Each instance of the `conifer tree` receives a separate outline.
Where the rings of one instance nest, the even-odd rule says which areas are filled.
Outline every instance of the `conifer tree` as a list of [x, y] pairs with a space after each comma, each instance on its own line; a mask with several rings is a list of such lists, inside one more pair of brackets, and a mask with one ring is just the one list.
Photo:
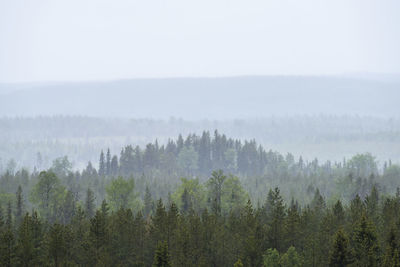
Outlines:
[[241, 260], [242, 259], [239, 259], [235, 262], [234, 267], [243, 267], [244, 266]]
[[299, 267], [303, 266], [303, 261], [301, 257], [293, 246], [291, 246], [287, 251], [285, 254], [281, 255], [280, 264], [281, 267]]
[[100, 176], [105, 176], [106, 172], [106, 168], [105, 157], [103, 151], [101, 151], [99, 162], [99, 170], [98, 172]]
[[380, 258], [380, 251], [374, 226], [372, 224], [366, 217], [364, 214], [356, 227], [353, 234], [354, 252], [354, 258], [355, 262], [354, 263], [358, 266], [379, 266]]
[[351, 263], [351, 254], [348, 237], [342, 229], [339, 229], [335, 235], [335, 237], [330, 257], [329, 266], [332, 267], [344, 267]]
[[147, 185], [146, 188], [144, 198], [144, 215], [146, 218], [151, 215], [154, 207], [154, 203], [152, 198], [151, 193]]
[[95, 213], [95, 197], [93, 192], [89, 187], [86, 192], [85, 207], [85, 212], [88, 219], [89, 217], [89, 219], [93, 217]]
[[166, 241], [162, 242], [160, 241], [157, 246], [157, 248], [155, 252], [153, 264], [152, 266], [155, 267], [171, 267], [170, 260], [170, 258], [168, 250], [168, 246]]
[[11, 202], [8, 202], [7, 211], [7, 216], [5, 224], [5, 228], [2, 232], [0, 237], [0, 266], [4, 266], [9, 267], [14, 265], [15, 263], [15, 240], [13, 232], [12, 212], [11, 203]]
[[398, 239], [397, 241], [396, 233], [394, 228], [391, 228], [387, 239], [386, 250], [384, 257], [383, 264], [384, 267], [399, 267], [400, 265], [400, 257]]
[[110, 176], [111, 174], [111, 155], [109, 147], [107, 150], [106, 156], [105, 171], [106, 176]]
[[19, 225], [22, 219], [23, 213], [23, 200], [22, 189], [20, 185], [19, 184], [16, 194], [16, 211], [15, 213], [16, 225]]

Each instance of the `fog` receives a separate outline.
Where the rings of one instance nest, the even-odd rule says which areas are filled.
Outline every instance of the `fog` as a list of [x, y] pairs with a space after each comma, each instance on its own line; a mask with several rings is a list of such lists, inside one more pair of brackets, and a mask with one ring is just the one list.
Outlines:
[[0, 1], [0, 266], [288, 266], [399, 266], [400, 238], [400, 0], [217, 0], [188, 1], [180, 0], [9, 0]]
[[400, 73], [400, 56], [399, 1], [393, 0], [342, 0], [330, 1], [308, 0], [272, 0], [268, 1], [256, 0], [247, 1], [233, 0], [212, 1], [206, 0], [197, 2], [177, 0], [160, 1], [96, 0], [78, 1], [15, 0], [0, 2], [0, 82], [113, 80], [135, 78], [194, 77], [212, 77], [246, 75], [319, 75], [355, 73]]
[[77, 115], [84, 116], [165, 119], [172, 117], [190, 120], [209, 119], [238, 119], [261, 118], [271, 116], [316, 115], [344, 115], [375, 116], [388, 118], [400, 116], [400, 109], [398, 102], [400, 95], [400, 76], [381, 76], [374, 78], [330, 76], [255, 76], [220, 78], [181, 78], [124, 80], [104, 82], [37, 83], [25, 84], [0, 85], [0, 116]]

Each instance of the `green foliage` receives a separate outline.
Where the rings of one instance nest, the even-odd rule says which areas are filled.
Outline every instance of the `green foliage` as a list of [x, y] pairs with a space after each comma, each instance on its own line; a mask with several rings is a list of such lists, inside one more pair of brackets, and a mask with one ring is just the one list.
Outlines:
[[380, 260], [380, 250], [376, 234], [375, 229], [372, 223], [363, 215], [357, 226], [355, 228], [353, 233], [354, 253], [354, 263], [358, 266], [379, 266]]
[[241, 260], [242, 259], [238, 259], [235, 263], [233, 267], [243, 267], [244, 266]]
[[176, 203], [180, 210], [187, 212], [192, 208], [199, 213], [205, 208], [206, 192], [204, 187], [199, 181], [199, 179], [191, 179], [181, 178], [181, 184], [172, 195], [172, 200]]
[[48, 219], [54, 220], [57, 215], [56, 211], [57, 211], [63, 199], [65, 190], [57, 176], [53, 172], [49, 171], [42, 171], [39, 175], [38, 180], [31, 193], [31, 201], [39, 206], [39, 210], [41, 215]]
[[281, 255], [280, 261], [281, 267], [299, 267], [303, 266], [303, 260], [296, 250], [292, 245], [285, 254]]
[[169, 255], [167, 242], [163, 241], [165, 242], [159, 242], [156, 249], [154, 257], [153, 267], [169, 267], [171, 266], [170, 261], [170, 257]]
[[335, 237], [334, 241], [330, 258], [329, 266], [334, 267], [339, 267], [346, 266], [352, 262], [352, 257], [348, 238], [344, 231], [340, 228], [335, 235]]
[[280, 267], [280, 259], [279, 252], [275, 249], [271, 249], [270, 247], [263, 256], [263, 263], [265, 267]]
[[115, 211], [122, 208], [122, 209], [131, 208], [134, 210], [140, 210], [140, 202], [137, 195], [134, 191], [135, 185], [133, 177], [127, 180], [120, 176], [117, 178], [112, 180], [110, 184], [106, 188], [107, 195], [107, 199], [110, 205], [111, 209]]
[[194, 149], [193, 147], [184, 147], [179, 153], [177, 159], [178, 166], [183, 170], [188, 173], [194, 172], [197, 171], [198, 167], [198, 154]]

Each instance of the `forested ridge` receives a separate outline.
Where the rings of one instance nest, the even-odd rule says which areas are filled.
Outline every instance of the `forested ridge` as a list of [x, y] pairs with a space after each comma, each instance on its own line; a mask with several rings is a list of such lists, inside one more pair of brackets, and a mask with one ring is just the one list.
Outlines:
[[379, 165], [371, 154], [359, 154], [339, 162], [305, 161], [290, 154], [282, 155], [277, 152], [268, 151], [253, 140], [245, 141], [229, 138], [215, 131], [214, 133], [204, 132], [199, 136], [194, 134], [168, 141], [164, 146], [155, 141], [144, 146], [125, 146], [120, 153], [114, 154], [107, 148], [100, 152], [98, 164], [88, 163], [84, 171], [74, 170], [67, 157], [57, 158], [49, 169], [43, 170], [37, 165], [31, 173], [24, 169], [17, 170], [11, 164], [0, 177], [0, 266], [7, 266], [392, 266], [400, 266], [400, 167], [388, 161]]

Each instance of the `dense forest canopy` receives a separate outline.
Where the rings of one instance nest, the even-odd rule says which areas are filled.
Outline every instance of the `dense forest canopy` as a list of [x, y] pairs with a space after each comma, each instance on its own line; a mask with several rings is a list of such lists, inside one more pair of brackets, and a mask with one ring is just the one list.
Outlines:
[[286, 154], [266, 150], [254, 140], [240, 140], [230, 138], [216, 130], [212, 133], [205, 131], [200, 135], [192, 134], [169, 141], [163, 146], [156, 141], [143, 147], [126, 145], [119, 154], [112, 154], [108, 148], [100, 151], [97, 162], [89, 162], [83, 171], [74, 170], [67, 156], [55, 159], [48, 170], [36, 165], [32, 172], [10, 165], [0, 177], [0, 265], [5, 266], [79, 265], [164, 266], [329, 266], [397, 266], [400, 249], [400, 166], [388, 160], [379, 167], [374, 156], [368, 153], [355, 155], [342, 161], [309, 161]]

